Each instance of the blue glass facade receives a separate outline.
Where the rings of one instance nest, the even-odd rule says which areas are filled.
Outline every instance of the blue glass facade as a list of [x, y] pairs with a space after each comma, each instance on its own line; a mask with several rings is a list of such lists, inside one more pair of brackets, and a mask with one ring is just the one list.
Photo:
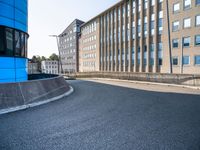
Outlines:
[[13, 82], [26, 81], [27, 79], [27, 45], [28, 33], [27, 35], [28, 27], [28, 0], [0, 0], [0, 82]]

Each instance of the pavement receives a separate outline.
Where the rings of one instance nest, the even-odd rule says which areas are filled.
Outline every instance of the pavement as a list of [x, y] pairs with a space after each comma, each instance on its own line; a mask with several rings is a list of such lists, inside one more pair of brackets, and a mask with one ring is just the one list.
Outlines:
[[107, 80], [99, 81], [74, 80], [69, 82], [75, 91], [69, 96], [53, 102], [21, 111], [0, 115], [0, 149], [5, 150], [94, 150], [200, 150], [200, 95], [199, 90], [177, 87], [173, 87], [158, 85], [136, 84], [128, 82], [106, 81]]

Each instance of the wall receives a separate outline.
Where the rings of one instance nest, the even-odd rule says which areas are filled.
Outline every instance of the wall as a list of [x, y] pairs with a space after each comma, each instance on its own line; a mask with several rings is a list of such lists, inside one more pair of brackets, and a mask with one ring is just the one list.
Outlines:
[[26, 32], [27, 32], [28, 28], [27, 29], [28, 23], [28, 4], [28, 0], [0, 0], [0, 25], [2, 25], [13, 28]]
[[75, 75], [73, 75], [77, 77], [75, 78], [106, 78], [128, 80], [144, 81], [153, 82], [165, 83], [176, 84], [187, 85], [196, 86], [200, 86], [200, 75], [196, 75], [178, 74], [168, 74], [150, 73], [136, 73], [122, 72], [118, 73], [112, 72], [92, 72], [88, 73], [78, 73]]
[[48, 78], [49, 79], [34, 80], [26, 82], [10, 83], [6, 83], [0, 84], [0, 109], [4, 109], [14, 107], [23, 105], [30, 104], [34, 102], [42, 101], [59, 96], [67, 92], [70, 88], [66, 81], [65, 81], [63, 77], [59, 76], [58, 77]]

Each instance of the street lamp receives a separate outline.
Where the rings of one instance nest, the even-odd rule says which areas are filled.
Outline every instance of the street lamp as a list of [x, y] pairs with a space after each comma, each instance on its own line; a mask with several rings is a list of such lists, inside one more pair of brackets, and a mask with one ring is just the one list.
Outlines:
[[63, 73], [63, 69], [62, 64], [60, 52], [59, 43], [58, 37], [61, 37], [58, 35], [48, 35], [51, 37], [56, 37], [57, 43], [58, 52], [59, 56], [59, 60], [58, 64], [59, 64], [58, 66], [59, 68], [58, 67], [59, 71], [61, 67], [61, 72], [59, 73]]

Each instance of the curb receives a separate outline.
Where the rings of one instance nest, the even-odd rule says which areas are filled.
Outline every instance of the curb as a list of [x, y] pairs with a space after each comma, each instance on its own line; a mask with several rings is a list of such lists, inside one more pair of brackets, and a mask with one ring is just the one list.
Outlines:
[[68, 96], [74, 92], [74, 90], [72, 86], [68, 86], [70, 87], [70, 90], [67, 92], [61, 95], [54, 97], [50, 99], [44, 100], [46, 101], [37, 102], [33, 103], [20, 106], [10, 108], [6, 109], [4, 109], [0, 110], [0, 115], [9, 113], [17, 111], [23, 110], [34, 107], [49, 103], [60, 99], [64, 97]]
[[151, 82], [140, 81], [130, 80], [126, 80], [116, 79], [102, 78], [91, 78], [94, 80], [100, 80], [104, 79], [102, 80], [112, 81], [125, 82], [129, 82], [137, 84], [141, 84], [154, 85], [158, 85], [169, 86], [176, 87], [187, 88], [191, 89], [200, 90], [200, 87], [198, 86], [193, 86], [183, 85], [173, 84], [165, 83]]

